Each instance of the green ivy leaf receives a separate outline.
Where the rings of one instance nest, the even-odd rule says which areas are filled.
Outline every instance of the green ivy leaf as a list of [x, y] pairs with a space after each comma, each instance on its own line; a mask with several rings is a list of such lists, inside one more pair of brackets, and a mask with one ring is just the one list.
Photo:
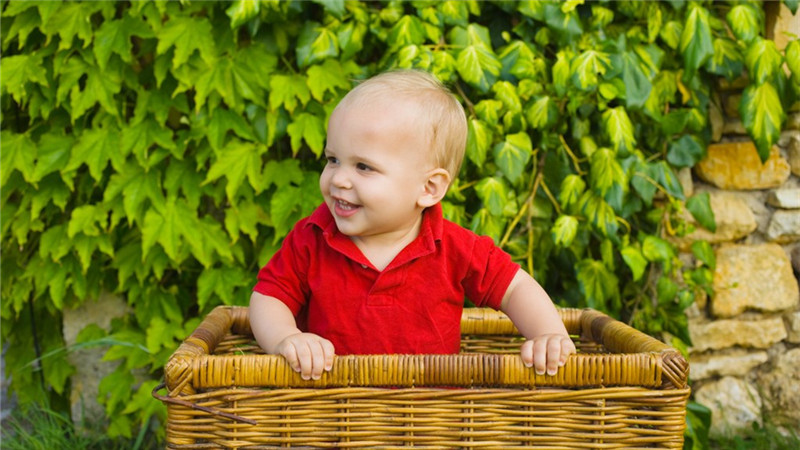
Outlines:
[[305, 141], [308, 146], [317, 157], [321, 155], [324, 148], [325, 130], [323, 118], [319, 116], [304, 112], [296, 116], [291, 124], [286, 128], [291, 140], [292, 153], [296, 155], [301, 146], [301, 140]]
[[171, 130], [167, 127], [161, 126], [154, 119], [148, 118], [134, 125], [123, 128], [120, 139], [121, 151], [121, 156], [124, 157], [132, 152], [135, 156], [140, 165], [146, 168], [150, 166], [150, 150], [154, 145], [161, 148], [172, 150], [176, 150], [176, 147]]
[[[152, 391], [158, 384], [159, 380], [147, 380], [140, 384], [136, 392], [127, 403], [121, 414], [130, 414], [134, 412], [138, 412], [138, 419], [146, 423], [151, 416], [159, 413], [159, 411], [163, 412], [167, 407], [161, 402], [154, 402], [152, 396]], [[184, 337], [180, 328], [172, 327], [172, 331], [168, 329], [164, 331], [170, 332], [174, 338], [181, 339]]]
[[27, 83], [32, 82], [47, 87], [48, 83], [46, 76], [46, 72], [42, 66], [42, 55], [36, 51], [32, 53], [2, 57], [2, 63], [3, 73], [1, 86], [3, 91], [10, 93], [16, 102], [20, 104], [24, 103], [28, 96]]
[[70, 217], [67, 234], [68, 238], [74, 238], [76, 234], [80, 232], [88, 236], [98, 236], [101, 230], [97, 228], [98, 223], [103, 230], [107, 224], [107, 211], [94, 205], [82, 205], [73, 210]]
[[242, 116], [226, 109], [218, 108], [212, 112], [208, 125], [206, 133], [209, 143], [216, 152], [225, 146], [228, 131], [232, 131], [241, 138], [246, 140], [255, 141], [256, 139], [251, 127]]
[[785, 4], [794, 16], [797, 12], [800, 5], [800, 1], [798, 0], [783, 0], [783, 4]]
[[785, 113], [779, 97], [774, 87], [768, 82], [758, 85], [750, 85], [744, 90], [740, 104], [739, 111], [744, 126], [755, 142], [762, 163], [766, 161], [769, 157], [772, 145], [777, 141], [780, 135], [781, 125], [785, 117]]
[[260, 153], [258, 144], [232, 139], [221, 151], [219, 157], [211, 166], [203, 184], [207, 184], [216, 180], [223, 176], [227, 177], [226, 193], [229, 200], [233, 201], [246, 176], [251, 185], [257, 193], [263, 189], [260, 176], [262, 165]]
[[91, 266], [92, 262], [96, 259], [94, 256], [95, 251], [99, 249], [108, 256], [113, 258], [114, 254], [113, 246], [109, 235], [89, 236], [82, 234], [78, 234], [73, 239], [72, 249], [77, 253], [81, 266], [82, 273], [86, 274]]
[[567, 89], [567, 85], [572, 72], [568, 58], [564, 52], [560, 51], [556, 56], [556, 61], [553, 65], [552, 70], [552, 78], [555, 90], [558, 96], [565, 96]]
[[83, 41], [83, 48], [89, 45], [92, 40], [92, 23], [88, 18], [92, 16], [98, 5], [94, 5], [85, 3], [69, 3], [61, 3], [61, 7], [56, 14], [52, 14], [43, 25], [40, 30], [49, 38], [57, 33], [60, 37], [59, 50], [69, 49], [73, 47], [73, 40], [76, 35]]
[[603, 113], [602, 118], [605, 131], [618, 154], [623, 157], [635, 149], [636, 141], [633, 126], [627, 113], [623, 106], [609, 109]]
[[514, 183], [520, 178], [528, 163], [531, 157], [532, 149], [532, 143], [528, 134], [524, 132], [507, 135], [505, 141], [496, 145], [494, 149], [495, 162], [508, 180]]
[[626, 51], [621, 55], [622, 67], [622, 79], [625, 86], [626, 97], [626, 106], [633, 108], [638, 108], [642, 107], [650, 94], [652, 85], [648, 75], [642, 68], [641, 61], [636, 52], [630, 51]]
[[708, 192], [701, 192], [688, 198], [686, 202], [686, 207], [695, 219], [704, 227], [712, 232], [716, 232], [716, 225], [715, 216], [710, 204], [710, 196]]
[[793, 75], [796, 80], [800, 80], [800, 39], [796, 39], [791, 41], [786, 45], [785, 52], [785, 59], [786, 63]]
[[488, 92], [490, 88], [496, 81], [502, 67], [501, 63], [491, 50], [482, 46], [470, 45], [459, 52], [456, 62], [457, 66], [457, 71], [464, 81], [474, 86], [482, 92]]
[[651, 235], [647, 235], [644, 239], [642, 247], [642, 252], [644, 256], [648, 261], [655, 262], [669, 263], [676, 255], [675, 254], [673, 246], [667, 241], [661, 238]]
[[388, 51], [396, 51], [401, 48], [411, 45], [420, 45], [424, 43], [425, 39], [425, 29], [421, 20], [415, 16], [409, 15], [404, 15], [401, 19], [392, 26], [387, 37], [387, 41], [389, 44]]
[[586, 50], [573, 59], [570, 68], [571, 78], [574, 86], [584, 91], [591, 91], [596, 89], [599, 83], [599, 76], [604, 75], [611, 65], [609, 54], [595, 50]]
[[666, 161], [661, 161], [649, 166], [649, 173], [656, 176], [652, 177], [658, 184], [662, 186], [669, 195], [675, 198], [682, 200], [685, 198], [682, 187], [678, 179], [673, 170]]
[[312, 0], [316, 3], [323, 5], [325, 11], [331, 14], [336, 18], [340, 18], [344, 15], [346, 11], [345, 0]]
[[475, 233], [484, 236], [489, 236], [498, 244], [504, 230], [504, 224], [505, 222], [502, 217], [493, 214], [485, 208], [481, 208], [472, 218], [470, 225], [470, 229]]
[[572, 243], [577, 233], [578, 227], [578, 221], [575, 217], [567, 215], [563, 215], [558, 217], [552, 227], [551, 232], [555, 244], [562, 247], [569, 247]]
[[657, 38], [661, 30], [663, 22], [663, 17], [659, 3], [651, 3], [647, 11], [647, 39], [651, 44]]
[[73, 123], [88, 110], [99, 103], [106, 112], [116, 118], [119, 114], [119, 109], [116, 103], [114, 96], [120, 92], [121, 88], [121, 80], [117, 72], [111, 71], [102, 71], [97, 65], [85, 65], [86, 85], [82, 91], [78, 85], [73, 85], [70, 91], [70, 113]]
[[759, 39], [749, 46], [745, 56], [745, 62], [750, 78], [758, 85], [762, 84], [771, 79], [775, 74], [779, 72], [783, 59], [776, 47], [774, 41], [765, 39]]
[[352, 86], [349, 77], [355, 68], [350, 66], [345, 69], [339, 61], [332, 59], [327, 59], [320, 65], [315, 65], [309, 68], [307, 72], [307, 85], [310, 90], [311, 94], [317, 101], [322, 102], [326, 92], [330, 92], [335, 98], [339, 92], [347, 91]]
[[708, 11], [704, 7], [697, 5], [692, 5], [689, 10], [688, 18], [686, 20], [686, 24], [681, 35], [680, 46], [680, 50], [684, 58], [684, 63], [688, 76], [692, 77], [698, 68], [699, 68], [713, 55], [712, 35], [709, 22]]
[[615, 184], [622, 186], [627, 187], [627, 181], [625, 173], [617, 160], [613, 151], [607, 148], [601, 148], [592, 153], [590, 160], [590, 179], [593, 187], [601, 196], [605, 196], [609, 189]]
[[546, 129], [558, 120], [558, 108], [554, 101], [548, 96], [543, 96], [541, 97], [535, 97], [533, 103], [527, 108], [527, 118], [531, 126], [536, 129]]
[[[69, 135], [63, 135], [51, 133], [46, 133], [40, 139], [38, 145], [29, 148], [37, 150], [37, 158], [30, 182], [37, 183], [48, 174], [58, 172], [66, 166], [70, 157], [70, 150], [74, 143], [74, 138]], [[5, 153], [7, 143], [6, 138], [3, 137], [3, 147]], [[3, 167], [7, 163], [3, 160]]]
[[233, 296], [237, 289], [252, 283], [252, 276], [246, 272], [237, 267], [224, 267], [220, 268], [206, 268], [197, 279], [197, 286], [198, 306], [201, 311], [205, 310], [214, 295], [220, 299], [224, 305], [233, 305], [242, 300]]
[[662, 28], [659, 35], [671, 49], [677, 49], [681, 44], [681, 40], [684, 30], [683, 24], [677, 21], [673, 20], [667, 22]]
[[234, 244], [238, 241], [239, 233], [243, 232], [249, 236], [253, 242], [257, 242], [258, 234], [257, 224], [266, 223], [266, 215], [260, 205], [252, 202], [244, 202], [238, 205], [235, 205], [233, 209], [228, 212], [225, 217], [225, 228]]
[[475, 186], [475, 190], [480, 200], [491, 215], [496, 216], [502, 216], [505, 207], [508, 191], [506, 184], [499, 177], [487, 177], [478, 182]]
[[595, 229], [604, 236], [615, 240], [618, 227], [616, 215], [612, 207], [600, 197], [592, 194], [591, 191], [586, 191], [578, 202], [578, 209], [584, 214]]
[[500, 100], [508, 111], [515, 112], [520, 112], [522, 109], [522, 105], [518, 95], [516, 87], [511, 83], [507, 81], [501, 81], [494, 84], [491, 89], [494, 94], [496, 99]]
[[214, 252], [228, 263], [233, 263], [233, 258], [230, 241], [221, 226], [219, 222], [208, 216], [195, 222], [193, 233], [188, 230], [182, 230], [182, 234], [189, 245], [193, 256], [206, 268], [211, 267], [215, 262], [213, 256]]
[[90, 175], [97, 181], [101, 180], [105, 168], [111, 160], [114, 162], [115, 167], [121, 167], [120, 138], [120, 134], [116, 129], [110, 128], [94, 128], [85, 130], [71, 150], [71, 156], [68, 164], [62, 171], [62, 173], [72, 172], [84, 164], [88, 166]]
[[694, 135], [683, 135], [677, 140], [670, 142], [667, 154], [667, 161], [674, 166], [679, 167], [692, 167], [698, 163], [706, 154], [705, 148]]
[[714, 48], [714, 52], [707, 64], [707, 69], [712, 73], [723, 76], [729, 79], [733, 79], [741, 75], [743, 68], [743, 56], [738, 46], [732, 40], [724, 38], [716, 38], [713, 44]]
[[493, 134], [491, 129], [485, 122], [474, 118], [469, 120], [468, 125], [468, 135], [466, 151], [467, 158], [477, 167], [481, 167], [484, 163], [493, 138]]
[[302, 68], [306, 67], [330, 57], [338, 57], [339, 49], [338, 37], [328, 28], [316, 22], [306, 22], [300, 34], [296, 48], [297, 64]]
[[760, 24], [761, 20], [757, 11], [750, 4], [739, 4], [732, 7], [729, 11], [726, 17], [732, 31], [736, 38], [748, 44], [758, 36], [761, 30]]
[[95, 33], [93, 51], [98, 65], [101, 70], [105, 72], [110, 57], [112, 53], [116, 53], [125, 62], [132, 63], [132, 46], [131, 37], [136, 36], [147, 39], [155, 36], [152, 31], [141, 19], [125, 14], [121, 19], [117, 20], [105, 21]]
[[43, 208], [51, 202], [64, 212], [68, 201], [72, 195], [67, 186], [58, 178], [52, 177], [48, 177], [38, 182], [38, 188], [32, 195], [30, 210], [31, 216], [33, 218], [39, 217]]
[[169, 49], [174, 48], [174, 52], [172, 60], [172, 67], [176, 69], [185, 64], [196, 50], [207, 64], [212, 65], [216, 54], [214, 35], [211, 24], [207, 18], [173, 15], [156, 34], [158, 41], [156, 51], [157, 55], [165, 54]]
[[640, 280], [643, 275], [648, 263], [641, 252], [637, 247], [629, 246], [624, 246], [620, 252], [623, 260], [632, 272], [634, 281]]
[[276, 109], [282, 105], [289, 113], [293, 113], [298, 104], [298, 99], [301, 106], [305, 106], [311, 98], [311, 92], [308, 86], [306, 77], [299, 75], [275, 75], [271, 77], [270, 84], [269, 104], [272, 109]]
[[667, 305], [671, 303], [674, 303], [678, 294], [678, 285], [668, 277], [660, 276], [656, 284], [656, 289], [658, 301], [660, 305]]
[[568, 175], [562, 180], [560, 193], [558, 195], [559, 202], [562, 208], [567, 208], [578, 201], [584, 192], [586, 187], [586, 184], [580, 176], [573, 174]]
[[[15, 37], [19, 39], [17, 49], [22, 50], [25, 46], [27, 39], [31, 32], [40, 27], [42, 22], [36, 9], [29, 9], [33, 4], [29, 2], [17, 2], [14, 6], [20, 5], [29, 7], [22, 10], [15, 9], [9, 5], [3, 12], [3, 16], [14, 16], [13, 21], [10, 26], [5, 29], [2, 37], [3, 49], [5, 49]], [[54, 1], [49, 3], [54, 4]]]
[[12, 172], [16, 169], [22, 174], [26, 182], [34, 182], [34, 162], [37, 156], [37, 147], [27, 134], [16, 134], [4, 129], [0, 134], [0, 138], [2, 141], [2, 152], [0, 152], [0, 184], [5, 186]]
[[142, 235], [142, 257], [146, 257], [151, 247], [157, 243], [163, 248], [169, 258], [176, 262], [180, 262], [182, 258], [180, 253], [183, 242], [183, 235], [196, 233], [195, 225], [197, 221], [196, 212], [188, 208], [184, 202], [172, 198], [167, 201], [166, 206], [160, 211], [153, 209], [147, 211], [141, 231]]
[[716, 269], [716, 256], [714, 250], [708, 241], [701, 240], [703, 241], [694, 241], [691, 245], [691, 249], [693, 254], [697, 259], [705, 264], [712, 271]]
[[121, 171], [111, 176], [104, 192], [103, 201], [107, 203], [115, 201], [119, 196], [123, 196], [123, 208], [129, 224], [139, 223], [143, 222], [145, 201], [149, 199], [151, 203], [162, 210], [166, 201], [163, 196], [160, 186], [160, 174], [154, 170], [146, 171], [140, 166], [129, 162]]
[[599, 261], [588, 259], [584, 259], [576, 264], [577, 273], [576, 277], [579, 283], [581, 292], [585, 297], [588, 307], [603, 310], [606, 300], [618, 296], [618, 278], [613, 272], [609, 271], [603, 263]]
[[231, 19], [230, 27], [233, 29], [237, 28], [254, 18], [258, 17], [260, 10], [260, 1], [250, 0], [235, 0], [226, 11], [226, 15]]
[[60, 395], [64, 393], [65, 388], [70, 377], [77, 372], [74, 366], [66, 361], [62, 360], [56, 361], [48, 360], [41, 365], [43, 366], [44, 382], [51, 387]]

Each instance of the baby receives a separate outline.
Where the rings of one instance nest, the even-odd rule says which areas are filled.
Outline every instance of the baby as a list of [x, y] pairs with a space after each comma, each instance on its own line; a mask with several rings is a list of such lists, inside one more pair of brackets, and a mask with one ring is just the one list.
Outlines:
[[327, 161], [319, 180], [324, 202], [312, 215], [298, 222], [268, 264], [260, 270], [250, 301], [250, 325], [259, 345], [268, 353], [281, 354], [304, 379], [318, 379], [324, 371], [331, 369], [335, 354], [458, 354], [460, 345], [460, 320], [465, 296], [477, 305], [503, 310], [527, 339], [520, 349], [522, 361], [539, 374], [555, 374], [575, 348], [552, 301], [540, 285], [487, 237], [481, 237], [443, 218], [440, 202], [459, 170], [465, 151], [467, 125], [464, 110], [447, 88], [426, 72], [405, 70], [384, 73], [359, 84], [342, 99], [330, 116], [325, 153]]

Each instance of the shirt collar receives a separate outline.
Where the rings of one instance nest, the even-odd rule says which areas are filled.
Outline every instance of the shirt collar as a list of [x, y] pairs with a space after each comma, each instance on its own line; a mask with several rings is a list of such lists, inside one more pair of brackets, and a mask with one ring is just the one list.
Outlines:
[[[437, 204], [423, 211], [423, 217], [419, 235], [399, 253], [386, 269], [402, 265], [415, 259], [434, 252], [436, 248], [436, 242], [441, 241], [443, 230], [443, 216], [441, 204]], [[320, 229], [328, 245], [333, 249], [360, 264], [372, 267], [372, 265], [349, 237], [341, 233], [336, 226], [334, 218], [326, 204], [322, 203], [309, 217], [306, 226], [314, 226]]]

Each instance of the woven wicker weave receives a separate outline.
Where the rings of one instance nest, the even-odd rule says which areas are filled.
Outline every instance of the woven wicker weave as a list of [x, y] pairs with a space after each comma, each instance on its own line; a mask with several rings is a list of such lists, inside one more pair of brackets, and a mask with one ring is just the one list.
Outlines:
[[510, 320], [502, 313], [486, 309], [465, 309], [462, 319], [462, 353], [457, 355], [361, 355], [337, 356], [332, 370], [315, 381], [305, 381], [278, 356], [263, 354], [254, 342], [249, 325], [247, 307], [217, 307], [171, 357], [165, 369], [166, 395], [158, 395], [163, 385], [152, 393], [168, 406], [167, 443], [169, 448], [375, 447], [388, 448], [414, 445], [421, 448], [464, 447], [504, 448], [511, 447], [559, 449], [588, 448], [682, 448], [688, 388], [688, 364], [677, 350], [597, 311], [564, 309], [560, 313], [579, 350], [555, 376], [538, 375], [522, 364], [517, 352], [522, 341]]

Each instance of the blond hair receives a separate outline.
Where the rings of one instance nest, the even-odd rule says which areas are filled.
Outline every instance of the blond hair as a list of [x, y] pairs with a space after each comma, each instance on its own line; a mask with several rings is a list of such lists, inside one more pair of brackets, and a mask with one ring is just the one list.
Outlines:
[[336, 107], [336, 109], [355, 106], [387, 96], [402, 101], [410, 101], [419, 105], [420, 113], [418, 120], [423, 131], [427, 133], [433, 159], [437, 167], [447, 170], [453, 180], [457, 177], [465, 153], [468, 130], [464, 109], [449, 89], [431, 74], [418, 70], [394, 70], [379, 74], [360, 83], [347, 94]]

